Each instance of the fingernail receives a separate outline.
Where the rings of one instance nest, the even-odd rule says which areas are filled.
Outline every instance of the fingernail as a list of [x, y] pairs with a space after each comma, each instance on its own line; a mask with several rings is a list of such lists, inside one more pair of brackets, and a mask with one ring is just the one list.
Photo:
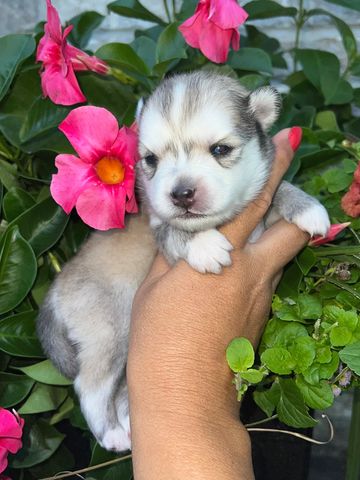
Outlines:
[[292, 127], [289, 133], [289, 135], [288, 137], [291, 148], [295, 151], [297, 150], [301, 142], [302, 136], [302, 131], [301, 127], [295, 126], [296, 127]]

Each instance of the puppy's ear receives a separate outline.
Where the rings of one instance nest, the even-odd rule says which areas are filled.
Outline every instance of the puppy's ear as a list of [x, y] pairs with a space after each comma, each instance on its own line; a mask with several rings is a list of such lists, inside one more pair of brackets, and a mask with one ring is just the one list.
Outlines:
[[265, 131], [269, 129], [273, 124], [277, 118], [279, 114], [281, 106], [281, 96], [274, 88], [270, 87], [262, 87], [252, 92], [249, 96], [249, 110], [255, 117]]
[[138, 102], [137, 105], [135, 115], [136, 122], [138, 123], [140, 119], [142, 111], [143, 111], [143, 106], [144, 108], [147, 99], [143, 97], [141, 97]]

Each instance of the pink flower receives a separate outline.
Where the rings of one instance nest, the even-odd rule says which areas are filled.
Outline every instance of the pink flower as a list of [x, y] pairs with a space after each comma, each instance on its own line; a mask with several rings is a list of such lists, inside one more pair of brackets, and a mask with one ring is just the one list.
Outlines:
[[68, 44], [66, 39], [73, 27], [69, 26], [62, 32], [60, 20], [58, 13], [51, 3], [51, 0], [47, 0], [47, 22], [45, 25], [45, 34], [41, 39], [38, 46], [36, 57], [36, 61], [43, 61], [43, 67], [41, 73], [41, 78], [42, 90], [45, 97], [49, 97], [55, 104], [70, 105], [87, 101], [80, 88], [74, 72], [76, 71], [91, 70], [100, 74], [108, 74], [110, 69], [106, 63], [94, 56], [90, 56], [84, 52]]
[[50, 190], [55, 201], [69, 214], [75, 205], [79, 215], [85, 223], [98, 230], [107, 230], [113, 228], [123, 228], [125, 212], [137, 213], [137, 206], [134, 192], [135, 176], [134, 166], [137, 160], [137, 136], [133, 128], [119, 127], [116, 119], [110, 112], [103, 108], [91, 106], [83, 106], [72, 110], [59, 127], [69, 140], [79, 157], [69, 154], [61, 154], [56, 157], [55, 163], [59, 173], [53, 175]]
[[319, 236], [320, 235], [314, 237], [309, 241], [309, 245], [312, 246], [318, 246], [323, 244], [332, 242], [339, 233], [350, 225], [351, 222], [347, 222], [345, 223], [339, 224], [335, 224], [331, 225], [329, 230], [326, 236], [325, 237]]
[[236, 0], [200, 0], [193, 16], [186, 20], [179, 28], [186, 41], [191, 47], [200, 49], [207, 58], [216, 63], [222, 63], [226, 62], [231, 42], [233, 50], [238, 50], [240, 45], [240, 35], [238, 29], [240, 25], [244, 23], [248, 16], [245, 10], [239, 6]]
[[354, 178], [349, 190], [343, 197], [341, 201], [341, 205], [344, 212], [348, 215], [352, 217], [356, 218], [360, 216], [360, 163], [359, 163], [356, 170], [354, 174]]
[[0, 473], [4, 471], [8, 464], [7, 457], [9, 453], [16, 454], [22, 446], [22, 442], [21, 440], [24, 421], [13, 409], [13, 413], [1, 407], [0, 408]]

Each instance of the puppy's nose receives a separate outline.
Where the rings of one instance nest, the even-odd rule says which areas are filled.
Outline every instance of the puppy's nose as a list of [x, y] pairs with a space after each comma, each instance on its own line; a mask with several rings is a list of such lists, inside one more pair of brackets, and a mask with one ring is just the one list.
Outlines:
[[174, 205], [179, 206], [184, 208], [188, 208], [190, 206], [194, 203], [195, 189], [187, 188], [185, 188], [181, 186], [182, 187], [176, 187], [171, 193], [172, 200], [174, 204]]

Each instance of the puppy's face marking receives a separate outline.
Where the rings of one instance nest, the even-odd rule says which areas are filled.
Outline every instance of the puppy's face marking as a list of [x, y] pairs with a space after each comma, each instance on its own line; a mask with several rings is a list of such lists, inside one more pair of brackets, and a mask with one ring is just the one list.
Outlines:
[[184, 230], [197, 231], [218, 225], [233, 217], [258, 194], [268, 176], [272, 154], [272, 145], [263, 132], [264, 123], [269, 122], [269, 109], [275, 120], [273, 99], [268, 110], [264, 94], [257, 96], [261, 101], [260, 114], [257, 118], [256, 95], [250, 94], [231, 78], [201, 73], [194, 73], [170, 78], [164, 81], [147, 101], [140, 115], [140, 173], [150, 211], [161, 220]]

